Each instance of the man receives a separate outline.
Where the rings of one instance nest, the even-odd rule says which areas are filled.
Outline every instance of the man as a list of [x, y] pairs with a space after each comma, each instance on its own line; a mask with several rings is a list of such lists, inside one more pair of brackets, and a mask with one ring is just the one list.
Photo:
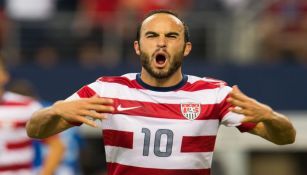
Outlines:
[[31, 175], [35, 174], [46, 175], [52, 175], [60, 160], [64, 151], [64, 147], [60, 139], [56, 136], [46, 139], [43, 141], [50, 149], [48, 156], [46, 156], [42, 169], [38, 172], [33, 168], [34, 154], [34, 148], [32, 144], [32, 140], [27, 136], [25, 128], [26, 123], [29, 119], [33, 112], [41, 108], [41, 105], [34, 99], [15, 93], [7, 91], [4, 88], [5, 84], [9, 81], [9, 75], [5, 67], [5, 62], [4, 58], [0, 56], [0, 98], [1, 96], [0, 105], [0, 171], [0, 175]]
[[[44, 174], [63, 175], [79, 175], [81, 171], [80, 172], [79, 158], [80, 150], [83, 141], [81, 137], [79, 132], [79, 128], [76, 127], [61, 133], [54, 137], [47, 139], [47, 141], [51, 141], [53, 147], [45, 143], [38, 139], [33, 141], [33, 145], [35, 149], [35, 155], [33, 168], [38, 172], [47, 165], [43, 163], [46, 162], [43, 158], [47, 155], [50, 155], [49, 150], [52, 154], [52, 157], [57, 159], [52, 161], [55, 166], [52, 170], [53, 173], [46, 173]], [[34, 98], [39, 100], [40, 104], [44, 106], [50, 106], [51, 103], [49, 101], [41, 100], [35, 89], [35, 88], [31, 82], [25, 79], [15, 79], [10, 82], [7, 88], [10, 92], [14, 92], [25, 96]], [[65, 153], [61, 154], [64, 149], [65, 147]], [[56, 150], [60, 151], [62, 152], [57, 152]], [[59, 159], [61, 161], [59, 164]]]
[[[221, 81], [182, 74], [181, 67], [183, 57], [188, 55], [192, 47], [189, 37], [187, 26], [174, 13], [167, 11], [154, 11], [146, 17], [140, 26], [137, 35], [137, 39], [134, 43], [136, 54], [140, 56], [142, 66], [141, 73], [133, 73], [112, 77], [101, 77], [97, 81], [82, 88], [65, 101], [59, 101], [50, 107], [36, 112], [27, 124], [28, 136], [36, 138], [45, 138], [74, 126], [84, 123], [97, 128], [99, 123], [102, 127], [109, 175], [130, 175], [135, 174], [158, 175], [209, 175], [216, 136], [220, 123], [229, 126], [236, 126], [242, 131], [247, 131], [280, 145], [293, 143], [295, 139], [295, 130], [289, 120], [284, 116], [274, 111], [268, 106], [258, 102], [242, 93], [237, 86], [230, 88]], [[95, 123], [96, 118], [103, 121]]]

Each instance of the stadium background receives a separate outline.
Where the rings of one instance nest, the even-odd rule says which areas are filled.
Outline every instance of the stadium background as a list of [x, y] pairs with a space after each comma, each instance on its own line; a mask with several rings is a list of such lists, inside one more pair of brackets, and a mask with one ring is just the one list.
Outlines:
[[[191, 39], [193, 46], [192, 54], [185, 60], [184, 67], [185, 73], [222, 79], [230, 85], [238, 84], [244, 92], [260, 101], [271, 105], [274, 109], [287, 113], [297, 129], [297, 140], [295, 144], [283, 147], [273, 145], [256, 137], [245, 134], [239, 134], [236, 130], [222, 127], [218, 139], [214, 161], [214, 175], [305, 175], [307, 170], [305, 164], [307, 160], [307, 138], [306, 134], [307, 116], [307, 2], [300, 0], [196, 0], [189, 1], [179, 0], [172, 1], [168, 0], [116, 0], [112, 1], [100, 0], [0, 0], [0, 50], [8, 59], [9, 66], [13, 79], [25, 79], [30, 81], [41, 98], [51, 102], [68, 97], [83, 85], [93, 81], [102, 75], [120, 75], [125, 73], [138, 71], [140, 67], [138, 59], [133, 52], [132, 43], [136, 33], [137, 24], [143, 14], [152, 9], [167, 8], [174, 9], [182, 16], [190, 27]], [[87, 143], [81, 151], [81, 160], [83, 174], [102, 174], [105, 167], [100, 131], [82, 126], [79, 130]]]

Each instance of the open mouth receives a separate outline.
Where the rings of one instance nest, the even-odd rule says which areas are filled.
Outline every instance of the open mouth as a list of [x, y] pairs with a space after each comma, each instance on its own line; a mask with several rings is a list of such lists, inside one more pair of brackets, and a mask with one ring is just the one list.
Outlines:
[[156, 63], [159, 65], [163, 65], [166, 61], [166, 56], [163, 54], [157, 54], [155, 58]]

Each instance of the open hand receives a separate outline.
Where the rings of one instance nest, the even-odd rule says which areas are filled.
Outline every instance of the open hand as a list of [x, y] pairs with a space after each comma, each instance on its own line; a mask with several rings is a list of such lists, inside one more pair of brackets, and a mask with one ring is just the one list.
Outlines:
[[246, 117], [240, 122], [251, 122], [256, 123], [268, 120], [272, 117], [273, 111], [270, 107], [266, 105], [261, 103], [254, 99], [249, 97], [246, 95], [235, 85], [232, 90], [229, 94], [229, 98], [226, 100], [234, 106], [234, 107], [229, 108], [229, 110], [235, 113], [242, 114]]
[[90, 119], [105, 119], [106, 117], [107, 116], [103, 113], [110, 113], [114, 111], [114, 107], [112, 106], [113, 102], [113, 100], [111, 99], [103, 98], [96, 96], [94, 96], [90, 98], [83, 98], [75, 100], [69, 101], [60, 101], [56, 102], [53, 106], [53, 108], [56, 114], [61, 117], [69, 123], [84, 123], [88, 125], [93, 127], [97, 127], [96, 123], [92, 120]]

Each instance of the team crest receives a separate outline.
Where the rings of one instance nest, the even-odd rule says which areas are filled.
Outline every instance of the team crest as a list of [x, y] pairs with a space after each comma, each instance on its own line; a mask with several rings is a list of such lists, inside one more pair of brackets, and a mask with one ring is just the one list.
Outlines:
[[189, 120], [195, 120], [199, 115], [201, 111], [201, 106], [200, 104], [192, 103], [184, 103], [186, 104], [181, 104], [181, 112], [185, 118], [187, 118]]

